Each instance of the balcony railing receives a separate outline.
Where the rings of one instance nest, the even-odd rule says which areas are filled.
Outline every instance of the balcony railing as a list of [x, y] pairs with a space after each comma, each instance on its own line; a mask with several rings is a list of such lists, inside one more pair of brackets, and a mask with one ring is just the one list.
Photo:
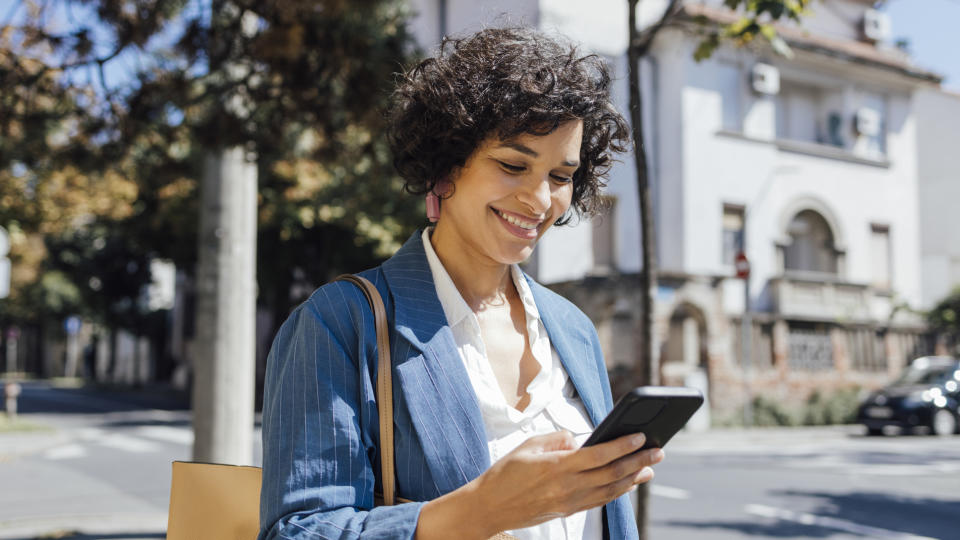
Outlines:
[[868, 321], [888, 318], [893, 307], [889, 294], [865, 284], [845, 282], [830, 274], [808, 273], [790, 273], [770, 280], [770, 288], [773, 312], [788, 318], [802, 318], [839, 321]]

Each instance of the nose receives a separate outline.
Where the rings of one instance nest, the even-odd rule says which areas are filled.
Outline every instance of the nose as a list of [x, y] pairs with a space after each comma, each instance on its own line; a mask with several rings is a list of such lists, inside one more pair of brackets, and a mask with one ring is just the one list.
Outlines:
[[519, 201], [530, 209], [532, 213], [538, 215], [543, 215], [549, 210], [551, 201], [551, 182], [548, 176], [544, 178], [534, 178], [524, 184], [523, 188], [518, 195]]

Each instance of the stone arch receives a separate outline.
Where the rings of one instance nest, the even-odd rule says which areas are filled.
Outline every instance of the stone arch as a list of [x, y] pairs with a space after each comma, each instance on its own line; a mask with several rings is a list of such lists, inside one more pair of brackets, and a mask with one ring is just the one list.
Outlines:
[[835, 214], [828, 205], [816, 198], [804, 197], [787, 206], [781, 216], [780, 223], [781, 239], [777, 242], [778, 250], [778, 267], [783, 272], [810, 272], [824, 274], [842, 275], [844, 273], [845, 245], [844, 233]]
[[699, 369], [708, 374], [708, 349], [709, 339], [708, 322], [704, 310], [687, 300], [682, 300], [673, 307], [668, 322], [667, 337], [661, 349], [660, 368], [661, 382], [666, 385], [684, 385], [686, 376]]
[[817, 197], [808, 195], [794, 199], [784, 207], [780, 214], [778, 228], [780, 236], [779, 243], [786, 243], [790, 241], [788, 230], [791, 222], [797, 214], [807, 210], [813, 211], [820, 215], [828, 225], [833, 235], [835, 249], [846, 251], [846, 235], [836, 214], [828, 203]]

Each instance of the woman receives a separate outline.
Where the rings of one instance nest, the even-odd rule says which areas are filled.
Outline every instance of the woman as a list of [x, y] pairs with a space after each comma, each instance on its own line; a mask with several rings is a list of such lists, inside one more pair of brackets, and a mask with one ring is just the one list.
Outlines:
[[444, 43], [438, 56], [422, 62], [399, 82], [391, 114], [391, 138], [396, 166], [410, 191], [440, 202], [435, 226], [417, 233], [385, 264], [361, 274], [378, 286], [390, 318], [394, 381], [394, 416], [398, 495], [419, 502], [373, 508], [374, 490], [379, 485], [378, 420], [374, 394], [376, 356], [373, 317], [361, 292], [352, 284], [337, 282], [324, 286], [293, 312], [278, 334], [268, 360], [263, 423], [264, 461], [260, 538], [487, 538], [502, 530], [521, 538], [620, 539], [638, 536], [626, 492], [653, 477], [650, 467], [662, 459], [662, 450], [638, 451], [644, 436], [629, 436], [587, 448], [578, 447], [613, 405], [597, 335], [589, 319], [572, 304], [532, 281], [517, 268], [551, 225], [595, 210], [612, 151], [623, 151], [627, 125], [609, 103], [609, 76], [601, 60], [528, 29], [497, 29]]

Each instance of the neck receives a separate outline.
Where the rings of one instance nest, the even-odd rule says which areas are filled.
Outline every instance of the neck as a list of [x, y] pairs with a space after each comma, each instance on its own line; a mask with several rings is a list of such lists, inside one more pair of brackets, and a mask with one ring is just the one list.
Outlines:
[[464, 300], [474, 312], [479, 312], [493, 306], [505, 305], [510, 297], [516, 293], [511, 276], [509, 265], [495, 261], [472, 250], [468, 244], [457, 240], [451, 231], [448, 231], [438, 223], [430, 237], [431, 244], [446, 271]]

